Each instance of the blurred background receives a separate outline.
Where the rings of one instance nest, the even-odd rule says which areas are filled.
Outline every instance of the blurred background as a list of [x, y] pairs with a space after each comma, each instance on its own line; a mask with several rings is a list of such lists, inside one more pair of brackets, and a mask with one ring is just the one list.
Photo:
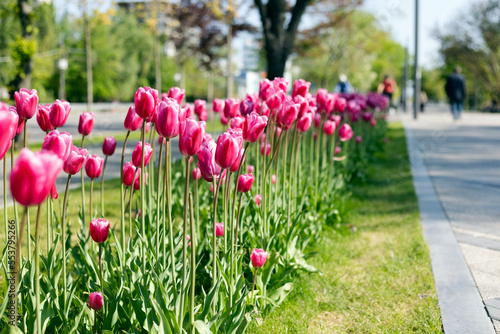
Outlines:
[[364, 92], [376, 90], [386, 74], [394, 78], [398, 86], [395, 97], [402, 104], [410, 105], [414, 86], [413, 77], [421, 78], [420, 86], [431, 102], [445, 101], [444, 82], [455, 66], [461, 66], [467, 81], [468, 94], [465, 108], [496, 112], [500, 86], [500, 0], [420, 0], [419, 27], [418, 69], [414, 69], [415, 43], [415, 1], [341, 0], [120, 0], [116, 1], [102, 0], [0, 0], [0, 100], [12, 101], [13, 93], [21, 87], [38, 89], [41, 102], [53, 102], [56, 98], [84, 103], [91, 109], [93, 103], [130, 102], [138, 86], [151, 86], [165, 92], [172, 86], [186, 88], [186, 100], [240, 97], [258, 90], [258, 83], [262, 78], [282, 76], [290, 80], [304, 78], [312, 83], [312, 90], [321, 86], [333, 91], [341, 78], [347, 80], [354, 91]]

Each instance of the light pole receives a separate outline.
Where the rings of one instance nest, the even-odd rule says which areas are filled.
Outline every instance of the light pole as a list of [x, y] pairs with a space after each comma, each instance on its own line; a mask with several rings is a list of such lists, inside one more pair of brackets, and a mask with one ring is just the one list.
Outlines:
[[415, 0], [415, 39], [414, 72], [413, 74], [414, 86], [413, 113], [414, 119], [417, 119], [418, 111], [420, 103], [420, 72], [418, 64], [418, 51], [419, 21], [419, 1]]

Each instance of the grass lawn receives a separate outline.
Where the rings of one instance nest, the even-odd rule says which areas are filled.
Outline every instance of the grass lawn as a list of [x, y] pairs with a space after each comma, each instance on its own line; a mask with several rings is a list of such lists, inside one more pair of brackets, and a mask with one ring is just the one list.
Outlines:
[[264, 319], [260, 326], [254, 322], [247, 333], [262, 334], [277, 333], [441, 333], [440, 313], [432, 275], [429, 254], [422, 235], [417, 202], [410, 173], [404, 132], [401, 123], [391, 123], [387, 134], [389, 141], [384, 152], [377, 155], [377, 159], [369, 171], [366, 183], [352, 185], [352, 195], [347, 203], [349, 215], [346, 219], [351, 226], [350, 230], [341, 230], [328, 227], [324, 229], [322, 239], [313, 250], [319, 253], [309, 261], [317, 268], [322, 271], [323, 275], [303, 275], [294, 279], [294, 290], [283, 303]]

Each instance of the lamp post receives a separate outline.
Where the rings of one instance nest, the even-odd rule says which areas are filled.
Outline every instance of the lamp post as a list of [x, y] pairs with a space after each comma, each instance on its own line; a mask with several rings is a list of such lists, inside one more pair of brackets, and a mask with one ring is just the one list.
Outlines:
[[417, 119], [418, 111], [420, 103], [420, 73], [418, 59], [418, 39], [419, 33], [418, 35], [419, 29], [419, 1], [415, 0], [415, 44], [414, 67], [414, 71], [413, 75], [414, 85], [413, 113], [414, 119]]

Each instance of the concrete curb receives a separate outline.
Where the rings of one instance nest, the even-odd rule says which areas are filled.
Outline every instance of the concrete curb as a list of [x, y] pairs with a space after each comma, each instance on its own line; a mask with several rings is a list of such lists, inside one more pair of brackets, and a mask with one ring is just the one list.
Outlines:
[[441, 313], [443, 328], [445, 333], [491, 334], [495, 333], [492, 323], [487, 313], [481, 297], [452, 230], [450, 223], [444, 212], [426, 168], [424, 160], [419, 150], [410, 125], [408, 121], [403, 120], [415, 190], [418, 200], [422, 226], [425, 239], [429, 247], [432, 267]]

